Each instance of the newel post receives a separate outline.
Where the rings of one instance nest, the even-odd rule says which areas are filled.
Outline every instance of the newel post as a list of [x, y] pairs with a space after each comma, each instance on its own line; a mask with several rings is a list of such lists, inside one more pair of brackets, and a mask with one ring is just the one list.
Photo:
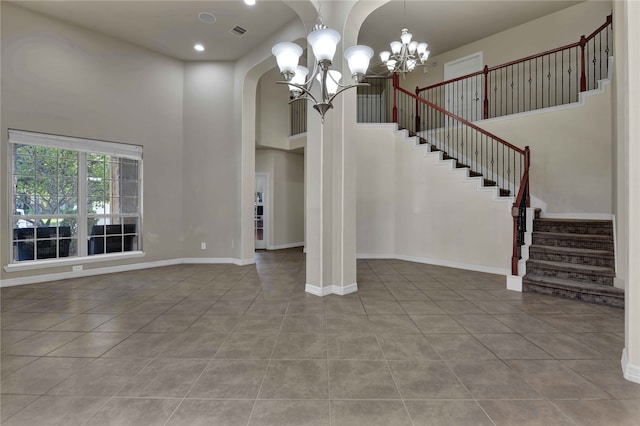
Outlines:
[[511, 268], [511, 272], [513, 276], [518, 276], [518, 264], [519, 260], [518, 249], [518, 225], [519, 207], [515, 201], [512, 206], [511, 212], [513, 220], [513, 234]]
[[489, 111], [488, 89], [488, 76], [489, 70], [487, 65], [486, 64], [483, 71], [484, 85], [484, 91], [483, 112], [483, 119], [488, 119]]
[[415, 91], [416, 96], [415, 105], [415, 131], [417, 135], [420, 131], [420, 123], [419, 106], [419, 102], [417, 98], [419, 97], [419, 93], [420, 91], [418, 86], [416, 86]]
[[397, 123], [398, 123], [397, 108], [397, 89], [399, 85], [399, 78], [398, 74], [394, 74], [392, 78], [392, 80], [394, 91], [393, 103], [392, 116], [392, 122]]
[[586, 78], [585, 55], [586, 38], [583, 34], [580, 39], [581, 57], [581, 65], [580, 88], [580, 92], [585, 92], [587, 87], [586, 82]]
[[[530, 150], [529, 146], [525, 146], [525, 169], [527, 176], [529, 176], [530, 168]], [[530, 198], [530, 186], [529, 184], [530, 180], [530, 176], [527, 180], [526, 192], [525, 197], [526, 195], [526, 204], [528, 208], [531, 207]]]

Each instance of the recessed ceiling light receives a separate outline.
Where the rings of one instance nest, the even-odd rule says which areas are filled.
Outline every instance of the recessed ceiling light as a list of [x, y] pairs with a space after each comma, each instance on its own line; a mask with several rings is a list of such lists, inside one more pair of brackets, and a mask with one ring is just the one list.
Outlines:
[[252, 6], [256, 4], [256, 0], [244, 0], [244, 3], [247, 5]]
[[205, 50], [205, 47], [201, 44], [195, 44], [194, 47], [195, 50], [201, 52]]
[[216, 17], [212, 13], [206, 12], [202, 12], [200, 13], [199, 13], [198, 17], [201, 22], [211, 24], [216, 22]]

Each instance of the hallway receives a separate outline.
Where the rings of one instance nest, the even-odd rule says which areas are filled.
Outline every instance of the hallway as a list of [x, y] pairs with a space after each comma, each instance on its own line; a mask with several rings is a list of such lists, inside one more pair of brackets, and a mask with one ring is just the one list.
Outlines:
[[12, 287], [2, 288], [2, 419], [2, 425], [320, 425], [640, 425], [640, 385], [623, 380], [620, 361], [624, 340], [624, 310], [505, 290], [505, 277], [398, 260], [358, 260], [358, 292], [347, 296], [317, 297], [304, 292], [304, 255], [300, 249], [256, 252], [257, 265], [182, 265]]

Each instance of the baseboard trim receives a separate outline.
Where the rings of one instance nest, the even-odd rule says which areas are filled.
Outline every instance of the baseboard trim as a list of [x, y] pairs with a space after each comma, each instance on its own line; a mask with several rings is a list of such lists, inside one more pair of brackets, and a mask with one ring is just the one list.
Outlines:
[[147, 262], [98, 268], [89, 269], [85, 269], [78, 271], [44, 274], [25, 277], [0, 280], [0, 287], [7, 287], [68, 279], [122, 272], [126, 272], [135, 270], [146, 269], [183, 264], [233, 264], [239, 266], [243, 266], [255, 264], [255, 258], [246, 259], [226, 258], [180, 258], [159, 261]]
[[546, 219], [573, 219], [596, 220], [613, 220], [615, 215], [609, 214], [601, 213], [603, 214], [593, 213], [548, 213], [543, 211], [540, 215], [541, 218]]
[[292, 248], [300, 247], [304, 247], [304, 242], [298, 242], [294, 243], [290, 243], [278, 245], [267, 245], [267, 250], [276, 250]]
[[345, 286], [335, 285], [329, 285], [322, 287], [306, 283], [305, 287], [305, 291], [311, 294], [322, 297], [332, 294], [341, 295], [341, 296], [353, 293], [357, 291], [357, 283], [349, 284]]
[[507, 290], [521, 292], [523, 291], [522, 282], [522, 276], [507, 275]]
[[510, 269], [485, 266], [438, 259], [419, 257], [404, 255], [382, 254], [356, 254], [357, 259], [392, 259], [409, 261], [419, 263], [456, 268], [466, 270], [496, 274], [505, 276], [510, 275]]
[[627, 352], [625, 347], [622, 352], [621, 365], [623, 373], [625, 379], [636, 383], [640, 383], [640, 366], [629, 363]]
[[233, 264], [239, 266], [244, 266], [252, 264], [255, 264], [255, 258], [244, 259], [230, 258], [182, 258], [180, 263], [183, 264]]

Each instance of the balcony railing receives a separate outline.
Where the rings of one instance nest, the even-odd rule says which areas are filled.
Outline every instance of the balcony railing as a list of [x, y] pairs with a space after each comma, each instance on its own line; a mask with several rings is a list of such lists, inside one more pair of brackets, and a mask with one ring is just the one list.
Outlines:
[[493, 67], [485, 66], [483, 70], [451, 80], [421, 88], [417, 87], [415, 94], [470, 121], [497, 117], [577, 102], [579, 93], [597, 88], [597, 81], [607, 78], [609, 66], [609, 57], [612, 51], [613, 35], [612, 14], [606, 18], [606, 22], [588, 36], [581, 36], [579, 41], [551, 50]]

